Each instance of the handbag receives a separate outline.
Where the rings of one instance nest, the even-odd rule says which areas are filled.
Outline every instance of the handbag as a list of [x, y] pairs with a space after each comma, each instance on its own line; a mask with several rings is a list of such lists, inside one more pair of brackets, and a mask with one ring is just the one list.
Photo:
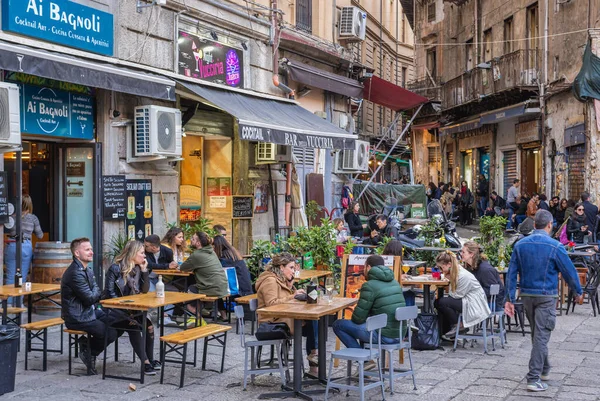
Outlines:
[[265, 341], [286, 339], [291, 338], [291, 333], [289, 328], [286, 323], [270, 323], [266, 322], [264, 323], [260, 323], [255, 334], [256, 339], [260, 341]]
[[419, 329], [418, 332], [414, 332], [411, 339], [412, 349], [419, 350], [434, 350], [440, 347], [440, 336], [438, 318], [438, 314], [426, 313], [419, 313], [414, 322], [415, 326]]

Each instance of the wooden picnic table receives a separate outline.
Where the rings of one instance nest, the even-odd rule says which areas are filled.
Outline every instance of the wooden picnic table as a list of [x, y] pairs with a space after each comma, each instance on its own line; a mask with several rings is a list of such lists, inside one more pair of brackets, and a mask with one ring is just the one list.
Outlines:
[[425, 251], [436, 252], [451, 251], [456, 253], [457, 252], [461, 250], [461, 248], [450, 248], [432, 247], [419, 247], [414, 249], [417, 251]]
[[303, 269], [299, 270], [299, 276], [295, 277], [295, 281], [299, 281], [308, 280], [315, 278], [319, 279], [317, 278], [328, 276], [333, 274], [333, 272], [329, 270], [314, 270]]
[[285, 393], [267, 394], [261, 395], [261, 398], [280, 398], [286, 395], [295, 396], [299, 396], [306, 399], [313, 399], [307, 394], [302, 392], [302, 364], [299, 362], [304, 359], [302, 343], [302, 321], [307, 320], [318, 321], [318, 378], [321, 383], [326, 382], [326, 347], [328, 330], [326, 317], [332, 315], [357, 303], [359, 298], [352, 298], [334, 297], [331, 303], [325, 302], [314, 304], [310, 304], [295, 300], [289, 302], [262, 308], [257, 310], [258, 315], [262, 318], [290, 318], [294, 319], [294, 359], [293, 388], [286, 387]]
[[433, 313], [433, 308], [430, 301], [430, 286], [435, 285], [438, 289], [438, 297], [443, 296], [443, 292], [445, 287], [449, 285], [449, 279], [432, 279], [430, 275], [422, 275], [418, 276], [409, 276], [402, 280], [401, 284], [406, 285], [423, 285], [423, 313]]
[[[27, 296], [28, 298], [27, 306], [28, 318], [28, 323], [31, 323], [32, 319], [32, 308], [34, 303], [45, 299], [59, 306], [54, 300], [50, 299], [50, 297], [60, 293], [61, 288], [60, 284], [31, 283], [31, 291], [25, 291], [25, 284], [21, 287], [16, 287], [14, 285], [8, 285], [0, 286], [0, 297], [2, 300], [2, 324], [6, 326], [8, 318], [7, 314], [8, 308], [8, 297], [14, 297]], [[38, 299], [34, 300], [32, 295], [39, 295]]]
[[[141, 316], [141, 324], [142, 344], [146, 343], [147, 314], [150, 309], [159, 308], [158, 323], [160, 330], [160, 337], [164, 336], [164, 307], [168, 305], [191, 302], [196, 301], [196, 318], [200, 321], [200, 314], [201, 308], [200, 303], [206, 296], [202, 294], [175, 292], [166, 291], [164, 297], [156, 297], [156, 293], [152, 292], [102, 300], [99, 303], [105, 308], [116, 309], [139, 312], [129, 317], [133, 322], [136, 316]], [[104, 352], [102, 380], [107, 377], [112, 378], [130, 380], [138, 380], [133, 378], [111, 375], [106, 375], [106, 352]], [[140, 357], [140, 383], [144, 384], [144, 360]], [[110, 324], [106, 324], [105, 347], [107, 346], [106, 341]], [[187, 329], [187, 318], [184, 322], [184, 329]], [[163, 351], [161, 346], [161, 357]], [[136, 326], [131, 326], [134, 330]]]

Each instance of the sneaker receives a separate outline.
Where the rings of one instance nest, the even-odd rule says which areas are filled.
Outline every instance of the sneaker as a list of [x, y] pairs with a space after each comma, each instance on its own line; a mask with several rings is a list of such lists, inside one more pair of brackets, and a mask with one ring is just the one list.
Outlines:
[[162, 367], [161, 363], [157, 360], [153, 360], [151, 363], [151, 365], [154, 370], [158, 370], [158, 371], [162, 369]]
[[78, 345], [79, 347], [79, 357], [84, 364], [87, 368], [92, 368], [91, 363], [92, 362], [89, 355], [88, 350], [87, 343], [84, 341], [80, 341]]
[[539, 380], [535, 382], [528, 382], [527, 386], [527, 390], [533, 392], [537, 392], [544, 391], [548, 389], [548, 385]]
[[550, 380], [549, 373], [549, 372], [547, 373], [542, 373], [540, 377], [541, 380], [544, 381], [548, 381]]
[[454, 326], [452, 326], [451, 330], [444, 334], [442, 337], [451, 338], [453, 339], [456, 335], [457, 327], [455, 324]]
[[314, 353], [307, 356], [307, 360], [308, 360], [310, 364], [317, 366], [318, 366], [318, 354]]
[[144, 369], [145, 375], [156, 375], [156, 372], [152, 365], [153, 364], [145, 364]]

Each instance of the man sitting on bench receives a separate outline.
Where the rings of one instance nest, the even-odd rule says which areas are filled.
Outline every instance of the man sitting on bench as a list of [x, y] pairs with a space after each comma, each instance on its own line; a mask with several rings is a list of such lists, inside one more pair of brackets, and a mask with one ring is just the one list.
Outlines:
[[[105, 325], [104, 321], [105, 315], [102, 310], [95, 310], [95, 304], [100, 300], [101, 292], [95, 280], [92, 269], [87, 267], [93, 260], [93, 250], [89, 238], [77, 238], [72, 241], [70, 247], [73, 257], [73, 261], [63, 275], [61, 282], [61, 295], [62, 317], [68, 329], [85, 331], [90, 338], [90, 354], [88, 354], [86, 339], [79, 342], [80, 358], [92, 374], [97, 374], [95, 367], [96, 358], [104, 349]], [[111, 343], [118, 337], [115, 329], [109, 329], [107, 345]]]

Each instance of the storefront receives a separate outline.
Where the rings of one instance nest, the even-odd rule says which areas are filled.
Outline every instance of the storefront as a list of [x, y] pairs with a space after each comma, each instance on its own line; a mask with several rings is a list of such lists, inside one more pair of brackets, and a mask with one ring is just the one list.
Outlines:
[[515, 134], [516, 142], [520, 150], [521, 179], [521, 192], [527, 194], [540, 193], [541, 189], [542, 169], [541, 126], [541, 120], [532, 120], [515, 124]]
[[490, 176], [490, 153], [493, 141], [493, 131], [491, 126], [483, 126], [479, 128], [461, 133], [457, 135], [459, 152], [460, 152], [460, 178], [457, 183], [464, 180], [473, 191], [476, 187], [479, 178], [479, 174], [484, 174], [488, 180]]

